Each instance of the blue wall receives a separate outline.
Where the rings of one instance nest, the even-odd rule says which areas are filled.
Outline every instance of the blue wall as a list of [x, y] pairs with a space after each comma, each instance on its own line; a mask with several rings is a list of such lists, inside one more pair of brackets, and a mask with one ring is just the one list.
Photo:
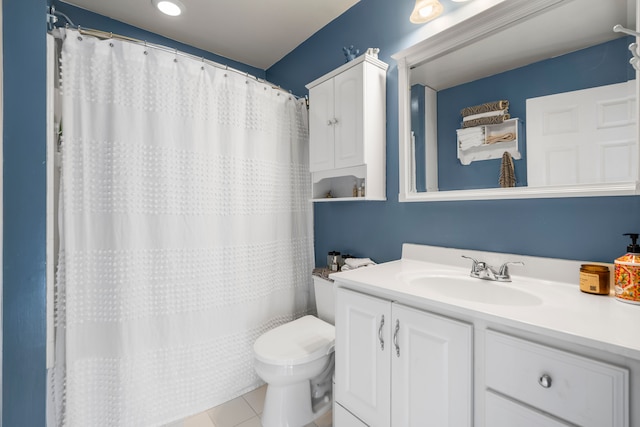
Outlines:
[[43, 426], [45, 417], [45, 261], [46, 147], [45, 143], [46, 87], [45, 1], [3, 0], [3, 82], [4, 86], [3, 177], [4, 212], [3, 223], [3, 304], [2, 422], [4, 426]]
[[[387, 202], [318, 203], [315, 207], [316, 258], [318, 265], [324, 264], [326, 251], [333, 249], [348, 251], [360, 256], [370, 256], [379, 262], [399, 258], [402, 242], [410, 242], [575, 259], [610, 261], [623, 252], [628, 242], [620, 234], [639, 229], [640, 197], [630, 197], [500, 201], [452, 202], [402, 204], [397, 202], [398, 184], [397, 69], [390, 55], [422, 39], [423, 26], [410, 25], [408, 18], [415, 1], [361, 0], [358, 4], [323, 29], [266, 72], [266, 78], [301, 95], [306, 93], [305, 84], [341, 65], [345, 61], [341, 48], [352, 44], [361, 49], [380, 47], [382, 60], [390, 64], [387, 85]], [[4, 60], [4, 142], [3, 367], [2, 425], [37, 427], [45, 425], [45, 151], [45, 24], [46, 0], [3, 0]], [[262, 77], [261, 71], [59, 2], [56, 6], [78, 24], [123, 34], [172, 47], [225, 64]]]
[[361, 0], [358, 4], [314, 35], [267, 71], [268, 79], [299, 94], [305, 93], [304, 85], [342, 64], [341, 47], [353, 44], [363, 50], [369, 47], [380, 47], [380, 59], [390, 64], [387, 76], [387, 202], [350, 202], [316, 203], [314, 208], [316, 265], [324, 265], [326, 253], [331, 250], [347, 251], [358, 256], [368, 256], [379, 262], [397, 259], [401, 254], [401, 243], [406, 242], [560, 258], [610, 262], [625, 251], [627, 242], [622, 233], [640, 230], [640, 197], [622, 197], [405, 203], [398, 203], [398, 115], [397, 66], [390, 56], [420, 40], [422, 31], [432, 23], [419, 27], [407, 21], [415, 1]]

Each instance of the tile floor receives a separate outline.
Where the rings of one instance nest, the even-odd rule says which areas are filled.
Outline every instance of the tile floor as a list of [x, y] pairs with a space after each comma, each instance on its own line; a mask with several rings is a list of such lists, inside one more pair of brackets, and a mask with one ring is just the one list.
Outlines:
[[[260, 420], [263, 408], [263, 404], [266, 391], [266, 385], [251, 392], [209, 410], [188, 418], [184, 420], [169, 424], [163, 427], [262, 427]], [[332, 414], [329, 412], [314, 422], [303, 427], [332, 427]]]

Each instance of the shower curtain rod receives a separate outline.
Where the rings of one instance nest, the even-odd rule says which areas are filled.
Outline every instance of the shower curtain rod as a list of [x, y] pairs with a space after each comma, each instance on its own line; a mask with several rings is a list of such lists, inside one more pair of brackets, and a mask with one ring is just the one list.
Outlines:
[[[281, 91], [297, 99], [303, 98], [298, 96], [287, 90], [266, 80], [250, 74], [216, 62], [211, 60], [174, 49], [161, 45], [147, 42], [143, 40], [137, 39], [122, 35], [100, 30], [87, 28], [83, 28], [79, 25], [75, 25], [64, 15], [59, 12], [55, 11], [49, 15], [61, 15], [69, 22], [64, 27], [68, 29], [76, 29], [80, 34], [90, 36], [105, 40], [112, 39], [126, 41], [152, 48], [172, 53], [208, 64], [215, 67], [240, 74], [264, 84], [269, 85], [274, 89]], [[50, 33], [55, 37], [59, 39], [63, 38], [60, 32], [52, 31]], [[305, 96], [304, 98], [308, 109], [308, 97]], [[55, 29], [60, 27], [53, 27]]]

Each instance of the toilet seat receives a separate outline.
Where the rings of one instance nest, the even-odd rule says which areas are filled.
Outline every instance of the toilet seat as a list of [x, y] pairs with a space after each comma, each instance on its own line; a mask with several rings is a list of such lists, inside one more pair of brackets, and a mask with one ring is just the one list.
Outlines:
[[264, 363], [275, 365], [300, 365], [318, 359], [332, 352], [335, 344], [335, 327], [314, 316], [308, 315], [270, 330], [257, 339], [254, 345], [255, 358]]

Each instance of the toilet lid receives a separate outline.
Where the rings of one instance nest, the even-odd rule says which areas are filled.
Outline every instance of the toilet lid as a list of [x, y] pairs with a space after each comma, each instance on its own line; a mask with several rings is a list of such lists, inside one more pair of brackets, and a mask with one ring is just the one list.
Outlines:
[[313, 316], [308, 315], [275, 328], [265, 333], [257, 339], [254, 345], [254, 353], [257, 360], [274, 365], [296, 365], [315, 360], [333, 351], [335, 340], [335, 327], [328, 323]]

